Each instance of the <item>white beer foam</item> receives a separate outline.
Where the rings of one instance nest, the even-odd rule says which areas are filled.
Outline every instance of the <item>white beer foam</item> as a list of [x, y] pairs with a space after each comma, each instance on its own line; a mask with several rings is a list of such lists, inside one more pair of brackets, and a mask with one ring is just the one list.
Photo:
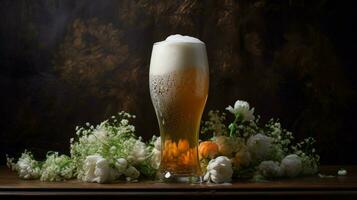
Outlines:
[[183, 69], [190, 67], [194, 67], [202, 69], [207, 69], [208, 67], [206, 51], [204, 42], [196, 38], [188, 36], [184, 36], [177, 34], [167, 37], [165, 41], [158, 42], [154, 44], [151, 57], [150, 70], [150, 75], [160, 75]]
[[177, 42], [178, 43], [182, 42], [193, 43], [200, 43], [205, 44], [202, 41], [196, 38], [189, 36], [185, 36], [178, 34], [174, 34], [176, 35], [172, 35], [168, 36], [164, 42], [169, 42], [173, 43]]

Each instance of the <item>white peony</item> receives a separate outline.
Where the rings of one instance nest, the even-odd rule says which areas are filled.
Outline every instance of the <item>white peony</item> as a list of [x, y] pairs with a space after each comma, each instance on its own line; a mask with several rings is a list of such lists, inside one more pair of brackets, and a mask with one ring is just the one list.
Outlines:
[[231, 162], [227, 157], [223, 156], [220, 156], [216, 158], [209, 161], [207, 168], [207, 171], [204, 177], [204, 180], [209, 182], [211, 181], [215, 183], [219, 183], [230, 182], [233, 174], [232, 166]]
[[294, 154], [291, 154], [287, 156], [281, 161], [281, 168], [285, 176], [291, 177], [295, 177], [299, 175], [302, 171], [302, 163], [301, 159], [298, 155]]
[[278, 162], [272, 161], [262, 161], [258, 167], [258, 169], [261, 175], [267, 178], [272, 178], [281, 177], [283, 173], [283, 172]]
[[247, 141], [247, 145], [248, 149], [251, 154], [252, 158], [258, 160], [264, 160], [268, 158], [271, 152], [272, 148], [273, 139], [263, 134], [258, 134], [251, 136]]
[[250, 109], [249, 103], [245, 101], [237, 100], [234, 105], [234, 107], [233, 107], [229, 105], [226, 109], [227, 110], [233, 114], [235, 115], [240, 114], [243, 118], [244, 121], [248, 121], [253, 120], [255, 119], [254, 114], [254, 108]]
[[135, 165], [145, 160], [147, 155], [147, 151], [146, 144], [140, 140], [142, 139], [140, 137], [139, 139], [135, 141], [134, 145], [130, 153], [129, 152], [128, 160], [131, 164]]
[[109, 162], [101, 156], [99, 155], [89, 155], [91, 156], [87, 156], [84, 162], [83, 168], [84, 172], [84, 174], [81, 181], [90, 182], [104, 183], [109, 182], [115, 180], [117, 176], [118, 175], [116, 171], [109, 166]]

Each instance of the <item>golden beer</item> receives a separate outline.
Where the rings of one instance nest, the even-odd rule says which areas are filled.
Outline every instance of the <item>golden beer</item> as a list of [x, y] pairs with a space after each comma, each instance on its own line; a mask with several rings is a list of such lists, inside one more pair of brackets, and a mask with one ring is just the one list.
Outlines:
[[201, 118], [208, 94], [209, 77], [206, 51], [204, 43], [195, 38], [188, 40], [182, 40], [182, 36], [174, 36], [179, 38], [171, 41], [170, 37], [163, 42], [155, 43], [153, 49], [150, 66], [150, 91], [151, 97], [156, 113], [159, 125], [161, 138], [161, 161], [159, 170], [159, 174], [162, 179], [173, 180], [180, 180], [180, 178], [201, 177], [201, 171], [198, 156], [198, 137]]

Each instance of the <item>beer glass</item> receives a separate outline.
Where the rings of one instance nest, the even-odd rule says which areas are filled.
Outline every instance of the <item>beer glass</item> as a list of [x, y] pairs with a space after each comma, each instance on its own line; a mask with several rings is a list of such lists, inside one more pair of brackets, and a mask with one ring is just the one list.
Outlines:
[[159, 125], [161, 140], [161, 161], [158, 174], [160, 179], [164, 181], [185, 182], [192, 182], [199, 181], [202, 174], [198, 156], [198, 146], [199, 130], [202, 113], [207, 100], [209, 83], [209, 72], [205, 44], [196, 38], [178, 35], [174, 35], [169, 37], [165, 40], [154, 44], [151, 57], [149, 77], [151, 98], [154, 106]]

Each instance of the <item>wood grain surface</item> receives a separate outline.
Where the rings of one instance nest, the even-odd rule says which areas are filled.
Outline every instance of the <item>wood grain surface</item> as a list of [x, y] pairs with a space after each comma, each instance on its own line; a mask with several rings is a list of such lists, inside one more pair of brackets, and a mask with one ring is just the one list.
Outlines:
[[[184, 197], [191, 198], [202, 196], [214, 198], [219, 196], [230, 197], [240, 196], [245, 197], [263, 198], [267, 196], [274, 196], [280, 198], [293, 197], [315, 197], [324, 199], [328, 198], [357, 199], [357, 166], [344, 166], [348, 171], [348, 176], [337, 176], [333, 178], [321, 178], [317, 176], [306, 177], [291, 179], [282, 179], [264, 182], [256, 182], [236, 180], [229, 184], [186, 184], [160, 183], [155, 181], [143, 180], [135, 183], [119, 182], [108, 184], [85, 183], [73, 180], [62, 182], [42, 182], [38, 180], [20, 180], [15, 173], [4, 167], [0, 168], [0, 197], [13, 197], [13, 196], [25, 198], [54, 197], [62, 197], [67, 198], [74, 197], [79, 198], [104, 196], [109, 197], [142, 198], [165, 197], [180, 198]], [[335, 174], [340, 166], [321, 166], [321, 173], [330, 175]]]

